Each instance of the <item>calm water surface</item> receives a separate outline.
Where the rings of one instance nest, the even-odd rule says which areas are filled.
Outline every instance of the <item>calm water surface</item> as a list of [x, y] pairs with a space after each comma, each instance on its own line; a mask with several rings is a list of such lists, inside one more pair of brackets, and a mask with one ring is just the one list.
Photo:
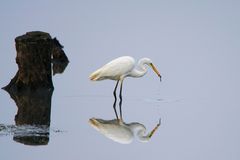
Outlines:
[[[214, 84], [204, 84], [210, 86], [204, 86], [200, 87], [194, 85], [201, 85], [200, 81], [195, 83], [190, 86], [185, 82], [176, 86], [167, 81], [175, 81], [170, 79], [165, 75], [162, 83], [160, 83], [158, 78], [151, 72], [142, 79], [126, 79], [123, 94], [124, 95], [122, 107], [123, 111], [123, 118], [126, 123], [137, 122], [142, 124], [147, 128], [147, 132], [154, 128], [160, 117], [162, 122], [159, 128], [148, 143], [142, 143], [135, 137], [131, 143], [127, 145], [120, 144], [107, 138], [95, 130], [88, 122], [91, 117], [107, 120], [115, 119], [115, 115], [112, 106], [114, 99], [112, 94], [112, 90], [115, 84], [113, 81], [93, 82], [88, 81], [87, 75], [78, 82], [68, 83], [74, 81], [71, 77], [75, 75], [75, 71], [70, 64], [64, 74], [54, 77], [55, 89], [52, 96], [51, 103], [51, 119], [49, 128], [29, 126], [15, 126], [15, 122], [14, 118], [17, 111], [16, 104], [4, 90], [1, 90], [1, 130], [0, 135], [2, 152], [1, 155], [10, 159], [33, 159], [56, 159], [64, 159], [68, 158], [73, 159], [84, 157], [91, 159], [98, 157], [106, 159], [112, 159], [117, 157], [117, 159], [129, 159], [129, 156], [144, 159], [151, 157], [173, 159], [177, 158], [186, 159], [209, 159], [221, 158], [224, 159], [237, 159], [238, 155], [239, 142], [239, 102], [236, 95], [230, 92], [235, 90], [235, 84], [224, 80], [229, 83], [227, 87], [221, 86], [212, 90], [208, 89], [213, 87]], [[20, 140], [16, 138], [18, 134], [23, 137], [36, 137], [29, 141], [27, 138]], [[183, 72], [182, 77], [189, 76]], [[194, 90], [190, 87], [197, 87]]]

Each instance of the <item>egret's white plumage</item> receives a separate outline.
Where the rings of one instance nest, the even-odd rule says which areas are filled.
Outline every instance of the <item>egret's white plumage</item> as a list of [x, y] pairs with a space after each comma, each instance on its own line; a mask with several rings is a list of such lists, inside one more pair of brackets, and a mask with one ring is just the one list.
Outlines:
[[161, 77], [159, 73], [152, 63], [152, 61], [148, 58], [143, 58], [139, 60], [137, 65], [136, 66], [135, 61], [132, 57], [128, 56], [125, 56], [114, 59], [100, 68], [98, 69], [90, 75], [90, 79], [94, 81], [104, 80], [105, 79], [117, 80], [123, 81], [124, 78], [129, 76], [132, 77], [140, 77], [146, 74], [147, 70], [146, 66], [145, 65], [151, 66], [156, 73], [161, 79]]

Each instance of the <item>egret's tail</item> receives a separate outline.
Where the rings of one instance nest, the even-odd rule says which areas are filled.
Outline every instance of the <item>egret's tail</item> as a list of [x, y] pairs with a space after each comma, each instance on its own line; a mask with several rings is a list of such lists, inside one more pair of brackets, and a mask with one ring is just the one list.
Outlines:
[[89, 78], [91, 79], [89, 80], [97, 81], [99, 77], [100, 73], [99, 69], [98, 71], [97, 69], [96, 71], [91, 74], [90, 74]]

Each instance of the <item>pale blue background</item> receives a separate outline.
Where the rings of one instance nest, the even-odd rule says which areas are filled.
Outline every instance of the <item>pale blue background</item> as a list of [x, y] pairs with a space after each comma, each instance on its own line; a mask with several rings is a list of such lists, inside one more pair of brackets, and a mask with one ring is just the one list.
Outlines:
[[[239, 74], [240, 64], [240, 1], [234, 0], [185, 0], [181, 1], [175, 0], [154, 0], [107, 1], [103, 0], [75, 1], [40, 1], [14, 0], [0, 2], [0, 56], [0, 87], [6, 85], [15, 74], [17, 70], [14, 38], [29, 31], [38, 30], [50, 33], [52, 37], [56, 36], [63, 45], [70, 62], [64, 74], [53, 77], [55, 89], [52, 100], [51, 128], [65, 131], [60, 133], [51, 132], [49, 144], [45, 146], [33, 147], [14, 142], [11, 135], [0, 137], [0, 151], [1, 159], [57, 159], [61, 160], [66, 159], [136, 159], [193, 160], [211, 159], [223, 160], [227, 159], [236, 160], [240, 159], [240, 121], [239, 112], [240, 78]], [[130, 55], [137, 59], [144, 57], [150, 57], [163, 76], [162, 83], [150, 69], [146, 76], [140, 79], [126, 78], [123, 93], [123, 109], [125, 121], [130, 122], [136, 121], [144, 124], [150, 130], [157, 122], [160, 116], [162, 119], [162, 125], [149, 143], [141, 143], [136, 140], [131, 145], [122, 145], [105, 138], [88, 125], [88, 119], [92, 117], [107, 119], [115, 118], [112, 108], [113, 99], [112, 92], [115, 81], [90, 82], [88, 77], [91, 72], [110, 60], [123, 55]], [[8, 94], [1, 89], [0, 94], [0, 124], [14, 124], [14, 118], [17, 107]]]

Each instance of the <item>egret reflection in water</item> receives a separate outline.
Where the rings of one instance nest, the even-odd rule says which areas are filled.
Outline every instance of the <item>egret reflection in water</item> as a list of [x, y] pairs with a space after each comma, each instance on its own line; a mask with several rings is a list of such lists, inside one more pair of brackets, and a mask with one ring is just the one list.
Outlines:
[[[138, 122], [133, 122], [127, 123], [123, 121], [122, 116], [119, 120], [118, 115], [116, 115], [116, 119], [107, 120], [99, 118], [93, 118], [89, 119], [89, 124], [100, 133], [104, 135], [106, 137], [116, 142], [123, 144], [128, 144], [132, 142], [135, 136], [137, 136], [137, 139], [141, 142], [148, 142], [157, 130], [161, 124], [161, 119], [159, 119], [159, 121], [155, 127], [148, 133], [146, 127], [142, 124]], [[122, 101], [121, 99], [119, 105], [120, 109], [120, 113], [121, 113]], [[114, 103], [113, 107], [114, 106], [116, 105], [116, 97]], [[115, 114], [117, 114], [116, 110], [114, 107]]]
[[138, 137], [139, 141], [144, 142], [148, 142], [161, 124], [161, 119], [160, 119], [158, 124], [147, 134], [146, 132], [146, 128], [143, 124], [136, 122], [126, 123], [122, 120], [118, 119], [106, 120], [98, 118], [91, 118], [89, 121], [90, 125], [95, 129], [106, 137], [116, 142], [123, 144], [128, 144], [132, 142], [134, 138], [135, 134]]

